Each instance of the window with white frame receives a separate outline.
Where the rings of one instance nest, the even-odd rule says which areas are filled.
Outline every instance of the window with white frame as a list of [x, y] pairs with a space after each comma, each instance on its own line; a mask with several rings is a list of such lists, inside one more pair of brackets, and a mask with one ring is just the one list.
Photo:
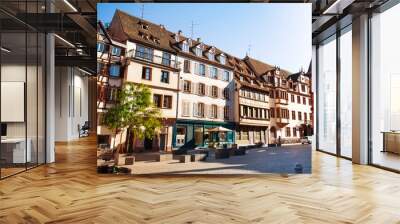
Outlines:
[[218, 87], [216, 86], [212, 86], [212, 97], [218, 97]]
[[170, 66], [171, 62], [171, 54], [166, 52], [163, 52], [162, 57], [162, 64], [168, 66]]
[[204, 117], [204, 103], [198, 103], [197, 106], [197, 116], [200, 117]]
[[182, 51], [187, 52], [189, 52], [189, 46], [187, 42], [183, 42], [182, 45]]
[[195, 48], [195, 52], [196, 56], [201, 57], [202, 55], [202, 50], [199, 46]]
[[225, 64], [226, 62], [226, 57], [224, 55], [220, 55], [219, 57], [219, 61], [221, 64]]
[[230, 79], [230, 72], [225, 70], [223, 74], [223, 80], [225, 81], [229, 81]]
[[203, 83], [198, 83], [198, 94], [201, 95], [205, 95], [205, 84]]
[[218, 69], [215, 67], [211, 67], [210, 72], [210, 77], [216, 79], [218, 78]]
[[208, 59], [212, 61], [214, 61], [215, 60], [214, 55], [212, 52], [208, 52]]
[[199, 75], [205, 76], [206, 70], [205, 72], [206, 68], [205, 70], [205, 65], [203, 64], [199, 64]]
[[184, 83], [183, 87], [183, 91], [189, 93], [191, 92], [191, 82], [187, 80], [185, 80]]
[[217, 118], [218, 114], [218, 109], [217, 105], [212, 105], [211, 108], [211, 117], [213, 118]]
[[135, 53], [135, 57], [141, 58], [144, 59], [151, 61], [153, 60], [153, 49], [151, 48], [145, 47], [141, 45], [137, 45], [137, 48]]

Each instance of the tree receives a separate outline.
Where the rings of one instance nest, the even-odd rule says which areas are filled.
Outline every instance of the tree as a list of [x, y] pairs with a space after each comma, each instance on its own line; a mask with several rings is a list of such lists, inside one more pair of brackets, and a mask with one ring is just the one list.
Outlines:
[[138, 139], [143, 140], [141, 139], [147, 138], [152, 139], [157, 130], [161, 129], [161, 113], [159, 109], [154, 106], [151, 97], [151, 90], [142, 84], [125, 83], [122, 87], [121, 91], [118, 92], [117, 99], [117, 104], [106, 112], [103, 118], [103, 123], [109, 128], [113, 130], [117, 133], [126, 128], [127, 132], [126, 148], [129, 152], [133, 152], [134, 148], [134, 142]]

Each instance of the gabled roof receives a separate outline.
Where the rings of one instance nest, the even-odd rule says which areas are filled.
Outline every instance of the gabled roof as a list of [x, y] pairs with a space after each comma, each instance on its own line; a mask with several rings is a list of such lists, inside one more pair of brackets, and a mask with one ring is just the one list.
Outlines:
[[250, 66], [257, 76], [259, 76], [263, 74], [268, 71], [272, 70], [275, 67], [270, 65], [255, 59], [251, 58], [248, 56], [247, 56], [242, 60], [247, 64]]
[[[176, 51], [171, 46], [171, 42], [175, 41], [173, 38], [173, 33], [169, 32], [163, 27], [159, 25], [141, 19], [130, 15], [120, 10], [116, 10], [113, 19], [113, 23], [115, 22], [119, 23], [121, 27], [124, 34], [126, 35], [127, 39], [137, 42], [147, 44], [172, 52]], [[148, 38], [144, 38], [145, 35]], [[146, 29], [143, 28], [145, 25]], [[112, 25], [117, 25], [116, 23]]]
[[287, 80], [291, 79], [293, 81], [297, 82], [300, 76], [301, 75], [305, 75], [304, 72], [298, 72], [293, 74], [292, 74], [287, 77]]
[[126, 45], [116, 41], [112, 39], [104, 25], [101, 21], [98, 21], [97, 26], [98, 32], [102, 34], [103, 34], [110, 44], [124, 48], [126, 48]]
[[[277, 69], [276, 67], [269, 64], [265, 63], [253, 58], [251, 58], [248, 56], [246, 56], [243, 60], [251, 67], [258, 77], [268, 72], [269, 71], [274, 71]], [[282, 69], [279, 68], [280, 73], [284, 78], [288, 77], [291, 73], [292, 72]]]

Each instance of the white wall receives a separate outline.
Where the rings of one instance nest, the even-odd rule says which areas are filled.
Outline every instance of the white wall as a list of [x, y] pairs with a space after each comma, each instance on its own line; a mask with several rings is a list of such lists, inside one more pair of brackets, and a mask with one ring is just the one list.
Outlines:
[[83, 125], [85, 121], [88, 121], [88, 78], [81, 72], [78, 69], [70, 67], [56, 67], [55, 76], [55, 141], [68, 141], [79, 138], [78, 125]]

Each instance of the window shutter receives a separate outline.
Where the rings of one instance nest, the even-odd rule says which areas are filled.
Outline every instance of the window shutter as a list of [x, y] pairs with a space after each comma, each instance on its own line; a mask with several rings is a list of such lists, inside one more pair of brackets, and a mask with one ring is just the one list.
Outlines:
[[184, 87], [184, 80], [180, 80], [180, 84], [179, 89], [181, 91], [183, 91]]
[[195, 89], [195, 87], [196, 83], [192, 82], [191, 81], [190, 88], [190, 93], [194, 93]]
[[197, 75], [199, 75], [199, 64], [197, 63], [195, 63], [195, 69], [194, 73]]
[[223, 70], [222, 69], [218, 69], [217, 67], [217, 78], [220, 80], [222, 80], [222, 74]]
[[190, 116], [191, 108], [191, 102], [187, 102], [187, 116]]
[[210, 118], [212, 117], [212, 113], [210, 112], [212, 112], [211, 107], [211, 105], [205, 105], [206, 111], [207, 116], [206, 114], [206, 116]]
[[207, 65], [205, 65], [205, 76], [207, 77], [211, 77], [210, 73], [211, 73], [210, 67]]
[[197, 109], [198, 111], [197, 104], [198, 103], [193, 103], [193, 116], [195, 117], [199, 116], [197, 115], [198, 113]]
[[187, 72], [190, 73], [191, 71], [191, 61], [189, 60], [187, 60]]
[[185, 116], [186, 114], [186, 102], [182, 101], [182, 107], [181, 112], [181, 116]]

